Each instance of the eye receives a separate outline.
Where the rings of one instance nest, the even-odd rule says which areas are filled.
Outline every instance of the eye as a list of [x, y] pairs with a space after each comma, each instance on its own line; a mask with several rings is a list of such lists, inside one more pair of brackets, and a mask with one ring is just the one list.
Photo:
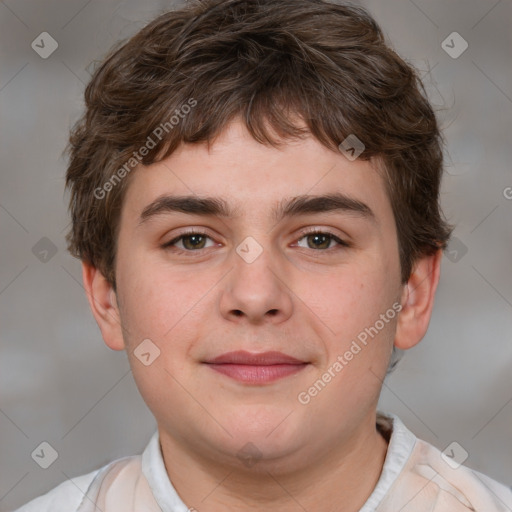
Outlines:
[[[323, 249], [331, 249], [331, 242], [334, 241], [339, 245], [346, 247], [350, 247], [350, 244], [344, 241], [331, 232], [316, 229], [301, 233], [302, 235], [298, 240], [298, 242], [306, 238], [307, 248], [316, 250]], [[299, 247], [304, 247], [300, 246], [298, 243]]]
[[206, 248], [206, 240], [208, 239], [212, 240], [207, 234], [202, 232], [191, 231], [189, 232], [183, 233], [170, 241], [165, 243], [161, 247], [165, 249], [173, 247], [180, 242], [182, 245], [182, 247], [177, 246], [177, 252], [191, 252], [197, 250]]
[[[171, 250], [175, 252], [182, 253], [198, 252], [199, 250], [214, 246], [215, 242], [211, 246], [206, 246], [207, 240], [213, 241], [211, 237], [206, 233], [197, 231], [190, 231], [181, 234], [168, 242], [162, 245], [161, 248]], [[350, 244], [341, 239], [333, 233], [323, 230], [316, 229], [308, 231], [302, 232], [300, 237], [297, 242], [297, 246], [304, 248], [316, 250], [321, 250], [334, 249], [331, 245], [333, 241], [340, 246], [346, 247], [350, 247]], [[307, 246], [305, 247], [300, 245], [300, 241], [306, 239]]]

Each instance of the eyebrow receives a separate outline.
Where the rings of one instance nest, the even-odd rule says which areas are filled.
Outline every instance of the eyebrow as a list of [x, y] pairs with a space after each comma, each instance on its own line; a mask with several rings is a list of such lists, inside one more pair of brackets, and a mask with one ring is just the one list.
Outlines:
[[[271, 213], [273, 219], [276, 223], [285, 218], [313, 213], [336, 212], [341, 212], [355, 215], [378, 225], [377, 217], [368, 205], [357, 199], [341, 193], [332, 193], [324, 195], [302, 195], [283, 199], [275, 206]], [[157, 215], [176, 212], [204, 216], [216, 216], [226, 218], [233, 218], [240, 214], [239, 208], [230, 206], [224, 199], [217, 197], [200, 197], [192, 195], [176, 196], [164, 195], [157, 198], [143, 209], [139, 219], [139, 226]]]

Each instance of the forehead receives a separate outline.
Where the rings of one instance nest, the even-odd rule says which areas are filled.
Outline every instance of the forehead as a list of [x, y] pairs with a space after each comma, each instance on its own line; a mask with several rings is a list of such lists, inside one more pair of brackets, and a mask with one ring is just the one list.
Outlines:
[[[181, 144], [170, 157], [149, 166], [139, 166], [133, 173], [125, 197], [123, 208], [124, 216], [130, 217], [132, 222], [140, 222], [151, 216], [145, 214], [158, 207], [159, 198], [165, 203], [165, 196], [174, 196], [182, 199], [178, 206], [183, 212], [188, 208], [195, 211], [200, 207], [207, 214], [244, 218], [249, 215], [260, 217], [266, 215], [271, 221], [293, 210], [292, 201], [296, 205], [307, 197], [332, 195], [345, 202], [345, 211], [364, 217], [365, 208], [367, 219], [375, 223], [388, 222], [391, 211], [382, 176], [376, 169], [373, 161], [355, 160], [350, 162], [343, 154], [328, 149], [311, 136], [301, 140], [287, 141], [278, 149], [255, 141], [241, 122], [233, 122], [217, 138], [209, 148], [204, 144]], [[208, 204], [208, 199], [218, 199]], [[169, 211], [180, 201], [175, 201]]]

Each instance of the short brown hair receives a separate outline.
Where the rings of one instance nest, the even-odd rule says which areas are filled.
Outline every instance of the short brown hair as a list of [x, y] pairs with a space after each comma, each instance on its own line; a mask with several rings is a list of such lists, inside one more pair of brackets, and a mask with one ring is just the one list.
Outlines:
[[[67, 150], [70, 158], [65, 185], [71, 189], [70, 206], [72, 227], [66, 238], [71, 254], [97, 267], [116, 290], [115, 275], [116, 246], [121, 208], [131, 174], [126, 162], [148, 165], [168, 156], [182, 143], [212, 142], [235, 117], [241, 118], [256, 141], [278, 147], [280, 143], [268, 128], [283, 139], [310, 135], [335, 152], [346, 137], [352, 134], [365, 144], [360, 159], [374, 158], [385, 177], [386, 189], [394, 213], [398, 237], [402, 285], [408, 281], [416, 259], [446, 248], [453, 227], [444, 220], [438, 203], [443, 164], [442, 135], [418, 73], [392, 50], [373, 18], [361, 7], [318, 0], [206, 0], [160, 15], [127, 41], [114, 47], [94, 73], [85, 91], [86, 111], [72, 129]], [[168, 121], [192, 101], [195, 106], [174, 125]], [[171, 126], [157, 138], [156, 128]], [[293, 121], [300, 118], [302, 126]]]

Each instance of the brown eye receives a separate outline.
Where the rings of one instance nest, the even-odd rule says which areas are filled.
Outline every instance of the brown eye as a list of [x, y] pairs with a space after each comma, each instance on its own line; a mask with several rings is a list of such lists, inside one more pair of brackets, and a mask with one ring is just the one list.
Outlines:
[[[191, 252], [205, 248], [207, 239], [211, 239], [207, 234], [198, 232], [191, 232], [189, 233], [185, 233], [162, 245], [162, 248], [167, 249], [176, 249], [177, 252]], [[183, 246], [176, 245], [180, 243]]]
[[206, 237], [200, 234], [195, 234], [191, 235], [182, 236], [183, 244], [186, 249], [198, 249], [204, 248]]
[[317, 250], [322, 250], [329, 249], [333, 248], [331, 244], [333, 241], [342, 246], [348, 247], [350, 245], [345, 242], [332, 233], [328, 232], [318, 231], [310, 231], [312, 232], [303, 233], [299, 241], [305, 239], [307, 240], [307, 248]]
[[314, 234], [310, 235], [307, 235], [306, 238], [308, 242], [308, 247], [315, 249], [325, 249], [329, 248], [330, 243], [333, 239], [329, 235], [321, 234]]

